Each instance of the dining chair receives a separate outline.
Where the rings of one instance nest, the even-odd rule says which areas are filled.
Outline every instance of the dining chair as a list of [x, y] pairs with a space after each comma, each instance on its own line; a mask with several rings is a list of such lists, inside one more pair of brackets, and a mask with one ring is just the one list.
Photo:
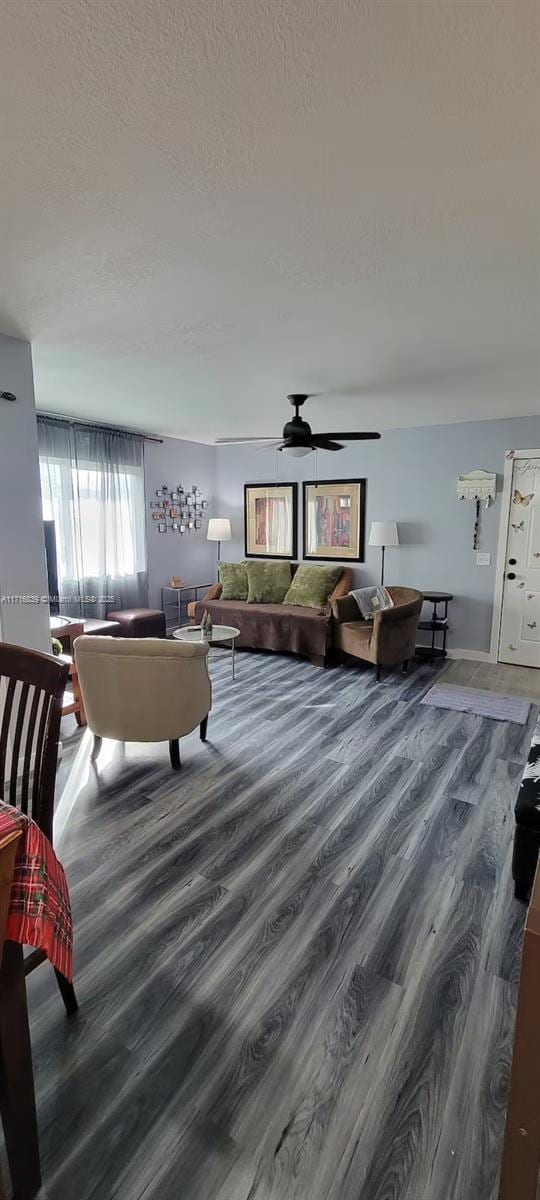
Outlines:
[[[69, 666], [52, 656], [6, 643], [0, 643], [0, 799], [29, 815], [52, 844], [53, 832], [54, 798], [59, 737], [63, 698]], [[56, 970], [57, 982], [68, 1014], [74, 1013], [78, 1006], [73, 986]], [[34, 950], [25, 959], [25, 975], [29, 973], [47, 958], [42, 950]]]
[[[13, 1193], [22, 1200], [33, 1200], [40, 1188], [41, 1182], [39, 1147], [31, 1047], [28, 1019], [22, 947], [14, 942], [4, 942], [5, 927], [13, 878], [16, 848], [20, 834], [6, 836], [0, 843], [0, 1112]], [[6, 1194], [0, 1174], [0, 1200], [5, 1200]]]

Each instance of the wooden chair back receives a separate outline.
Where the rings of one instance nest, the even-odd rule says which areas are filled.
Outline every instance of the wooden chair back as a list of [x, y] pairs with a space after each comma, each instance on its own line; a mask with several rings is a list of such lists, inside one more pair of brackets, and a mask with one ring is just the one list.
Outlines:
[[51, 841], [54, 804], [54, 795], [62, 701], [68, 675], [69, 666], [50, 655], [0, 642], [0, 799], [28, 814]]

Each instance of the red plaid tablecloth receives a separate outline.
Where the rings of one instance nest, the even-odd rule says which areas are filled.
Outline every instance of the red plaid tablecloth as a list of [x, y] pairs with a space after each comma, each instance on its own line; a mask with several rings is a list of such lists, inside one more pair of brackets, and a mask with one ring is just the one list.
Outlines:
[[72, 924], [69, 893], [64, 872], [49, 841], [35, 823], [15, 808], [0, 801], [0, 840], [16, 830], [22, 831], [17, 847], [15, 866], [5, 935], [7, 939], [45, 951], [52, 964], [68, 981], [72, 982]]

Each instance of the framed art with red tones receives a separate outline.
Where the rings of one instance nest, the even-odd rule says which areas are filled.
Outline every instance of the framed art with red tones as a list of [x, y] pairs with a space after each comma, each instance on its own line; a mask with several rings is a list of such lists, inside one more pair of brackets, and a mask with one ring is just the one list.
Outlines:
[[363, 562], [365, 538], [365, 501], [366, 479], [304, 481], [303, 486], [303, 559], [334, 560], [342, 562]]

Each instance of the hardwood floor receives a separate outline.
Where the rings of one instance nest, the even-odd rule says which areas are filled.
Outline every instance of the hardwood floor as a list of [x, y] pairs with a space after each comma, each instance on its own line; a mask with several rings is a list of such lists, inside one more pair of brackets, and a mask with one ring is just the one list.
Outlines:
[[529, 699], [536, 704], [540, 705], [540, 669], [532, 667], [524, 667], [501, 663], [484, 663], [466, 660], [454, 660], [448, 662], [444, 676], [444, 684], [484, 689], [508, 695], [514, 695]]
[[52, 971], [45, 966], [28, 979], [44, 1178], [48, 1200], [414, 1200], [495, 1200], [525, 907], [513, 900], [510, 872], [513, 803], [532, 731], [535, 709], [526, 728], [417, 704], [437, 673], [422, 663], [375, 683], [374, 672], [362, 666], [322, 671], [292, 657], [239, 653], [235, 683], [226, 658], [213, 662], [214, 700], [206, 744], [195, 733], [182, 741], [182, 772], [171, 772], [167, 746], [103, 746], [96, 773], [89, 764], [90, 738], [65, 740], [59, 847], [70, 880], [76, 931], [76, 984], [81, 1010], [66, 1022]]

